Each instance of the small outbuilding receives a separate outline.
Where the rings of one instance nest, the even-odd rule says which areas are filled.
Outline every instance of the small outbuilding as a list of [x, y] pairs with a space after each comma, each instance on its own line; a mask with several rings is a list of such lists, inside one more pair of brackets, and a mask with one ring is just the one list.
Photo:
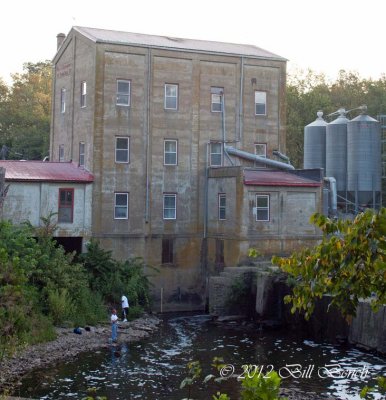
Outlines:
[[20, 224], [26, 221], [37, 227], [42, 224], [41, 218], [47, 217], [53, 213], [53, 222], [57, 224], [57, 228], [54, 234], [58, 243], [62, 244], [67, 251], [82, 252], [85, 241], [91, 237], [92, 184], [94, 178], [92, 174], [71, 162], [16, 161], [12, 160], [0, 160], [0, 168], [5, 169], [5, 185], [7, 192], [4, 198], [2, 209], [2, 218], [16, 224]]

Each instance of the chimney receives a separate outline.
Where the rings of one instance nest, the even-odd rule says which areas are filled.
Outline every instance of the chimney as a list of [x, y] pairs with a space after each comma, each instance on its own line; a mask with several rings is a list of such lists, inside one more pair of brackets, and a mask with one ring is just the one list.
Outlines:
[[61, 46], [66, 37], [67, 36], [63, 33], [59, 33], [57, 36], [57, 49], [58, 51]]

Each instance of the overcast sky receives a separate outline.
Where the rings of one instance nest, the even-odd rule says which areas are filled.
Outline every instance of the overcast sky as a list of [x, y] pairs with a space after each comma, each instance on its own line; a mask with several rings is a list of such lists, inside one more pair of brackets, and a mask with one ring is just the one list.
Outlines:
[[56, 50], [56, 35], [60, 32], [67, 34], [74, 25], [185, 38], [230, 42], [256, 45], [288, 59], [288, 70], [292, 71], [297, 68], [310, 69], [334, 79], [340, 69], [358, 72], [362, 77], [378, 79], [386, 70], [386, 0], [245, 0], [222, 0], [218, 1], [202, 0], [111, 0], [107, 1], [95, 0], [3, 0], [0, 7], [0, 75], [7, 83], [11, 82], [10, 73], [21, 72], [23, 63], [52, 59]]

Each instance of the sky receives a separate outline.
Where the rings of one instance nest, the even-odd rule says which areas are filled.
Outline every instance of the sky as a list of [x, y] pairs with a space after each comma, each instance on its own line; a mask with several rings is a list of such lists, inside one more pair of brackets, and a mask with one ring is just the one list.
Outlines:
[[22, 72], [24, 62], [36, 62], [53, 59], [56, 51], [56, 34], [69, 32], [72, 26], [81, 26], [157, 35], [255, 45], [288, 59], [288, 72], [293, 73], [299, 70], [311, 69], [317, 73], [324, 73], [331, 79], [335, 79], [340, 69], [356, 72], [362, 77], [377, 79], [386, 71], [386, 0], [229, 0], [212, 1], [206, 0], [104, 0], [3, 0], [0, 7], [1, 20], [0, 27], [0, 76], [8, 85], [12, 82], [11, 73]]

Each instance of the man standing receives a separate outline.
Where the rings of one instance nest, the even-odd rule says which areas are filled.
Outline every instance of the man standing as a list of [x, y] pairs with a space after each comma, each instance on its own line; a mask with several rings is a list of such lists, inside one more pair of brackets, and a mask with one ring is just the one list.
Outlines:
[[127, 297], [124, 295], [123, 294], [121, 298], [122, 308], [122, 316], [123, 322], [127, 322], [127, 318], [129, 307], [129, 305]]

